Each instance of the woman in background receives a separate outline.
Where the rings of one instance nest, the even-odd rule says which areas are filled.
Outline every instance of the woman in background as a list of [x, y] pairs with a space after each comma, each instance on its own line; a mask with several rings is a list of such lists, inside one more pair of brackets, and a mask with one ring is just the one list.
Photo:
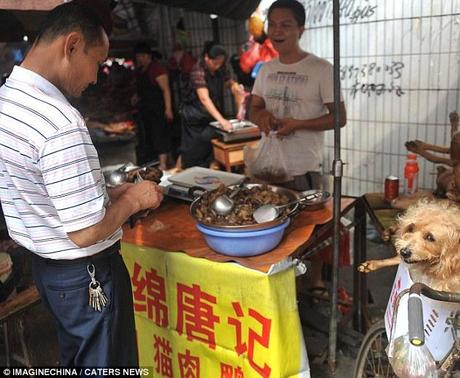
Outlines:
[[216, 131], [208, 124], [213, 121], [218, 121], [225, 130], [231, 130], [233, 125], [222, 115], [223, 105], [223, 93], [224, 87], [229, 88], [234, 96], [239, 95], [241, 90], [239, 84], [231, 79], [225, 64], [227, 57], [227, 52], [223, 47], [213, 42], [206, 42], [201, 57], [193, 67], [183, 96], [182, 119], [182, 128], [181, 151], [183, 168], [188, 168], [193, 166], [210, 167], [213, 162], [211, 139], [216, 138]]
[[167, 159], [170, 148], [170, 134], [169, 125], [173, 119], [171, 96], [167, 72], [166, 68], [162, 66], [160, 62], [152, 57], [152, 52], [150, 46], [145, 43], [140, 43], [135, 46], [135, 58], [138, 69], [137, 80], [137, 94], [139, 98], [139, 110], [143, 125], [140, 129], [139, 142], [139, 150], [138, 165], [151, 160], [157, 155], [159, 160], [161, 170], [167, 170]]

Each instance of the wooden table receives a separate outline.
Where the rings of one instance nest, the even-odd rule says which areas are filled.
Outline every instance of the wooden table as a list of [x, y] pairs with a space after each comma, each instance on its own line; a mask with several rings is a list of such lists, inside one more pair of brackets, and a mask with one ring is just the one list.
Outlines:
[[[236, 262], [243, 266], [266, 274], [276, 270], [289, 258], [295, 258], [301, 261], [318, 251], [317, 247], [322, 237], [333, 229], [333, 202], [329, 201], [324, 208], [313, 211], [303, 211], [295, 217], [286, 231], [281, 243], [274, 250], [258, 256], [244, 257], [236, 257], [226, 256], [215, 252], [208, 247], [202, 235], [196, 228], [196, 222], [189, 213], [189, 204], [173, 199], [167, 198], [161, 206], [148, 217], [142, 220], [131, 230], [125, 225], [123, 240], [125, 242], [141, 246], [157, 248], [166, 252], [171, 251], [183, 251], [189, 256], [202, 258], [217, 262]], [[365, 248], [365, 217], [360, 211], [364, 211], [361, 198], [343, 197], [341, 203], [341, 214], [345, 214], [354, 209], [358, 215], [353, 222], [355, 226], [354, 273], [353, 310], [349, 314], [349, 318], [353, 317], [356, 330], [362, 332], [364, 327], [361, 320], [363, 315], [362, 306], [367, 302], [363, 299], [365, 295], [358, 290], [366, 290], [364, 275], [357, 272], [357, 264], [366, 256]], [[350, 341], [350, 336], [344, 335], [349, 339], [348, 343], [359, 343], [360, 339]], [[362, 336], [358, 332], [349, 331], [350, 335]], [[327, 330], [327, 320], [321, 325]], [[340, 330], [339, 339], [344, 340]], [[358, 232], [361, 232], [358, 239]]]
[[244, 160], [243, 151], [245, 146], [256, 147], [259, 141], [260, 140], [253, 140], [241, 142], [233, 143], [224, 143], [216, 139], [212, 140], [214, 158], [225, 167], [226, 171], [231, 172], [231, 167], [237, 166], [244, 165]]
[[[167, 198], [161, 206], [150, 216], [142, 220], [132, 230], [125, 226], [124, 230], [123, 241], [139, 245], [156, 248], [166, 251], [183, 251], [190, 256], [205, 258], [218, 262], [236, 261], [241, 265], [264, 272], [268, 272], [271, 266], [290, 256], [300, 257], [311, 245], [310, 241], [316, 239], [312, 236], [316, 225], [332, 224], [332, 200], [326, 203], [324, 208], [313, 211], [303, 211], [293, 219], [278, 247], [267, 253], [261, 255], [248, 257], [235, 257], [219, 254], [208, 247], [203, 236], [196, 228], [196, 222], [189, 212], [189, 204], [182, 201]], [[347, 212], [355, 203], [355, 198], [342, 198], [342, 211]]]

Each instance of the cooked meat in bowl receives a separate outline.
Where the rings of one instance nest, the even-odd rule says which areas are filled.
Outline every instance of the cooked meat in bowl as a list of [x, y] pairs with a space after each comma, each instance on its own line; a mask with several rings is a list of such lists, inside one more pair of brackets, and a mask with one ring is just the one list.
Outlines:
[[[194, 214], [198, 221], [208, 224], [223, 226], [230, 226], [251, 225], [256, 223], [252, 216], [255, 210], [265, 204], [281, 205], [289, 203], [289, 199], [286, 195], [273, 191], [268, 185], [261, 185], [244, 187], [232, 198], [234, 202], [234, 206], [231, 212], [226, 215], [219, 215], [212, 209], [212, 205], [216, 198], [224, 194], [230, 196], [235, 189], [226, 187], [223, 185], [212, 191], [206, 192], [201, 196], [197, 207]], [[284, 217], [290, 210], [289, 208], [283, 208], [279, 217]]]

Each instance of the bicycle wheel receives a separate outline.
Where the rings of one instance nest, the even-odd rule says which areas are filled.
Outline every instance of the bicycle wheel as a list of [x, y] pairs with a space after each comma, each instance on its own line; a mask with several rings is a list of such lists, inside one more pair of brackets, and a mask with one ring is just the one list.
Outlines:
[[356, 378], [390, 378], [397, 377], [394, 372], [390, 364], [385, 350], [388, 344], [385, 328], [384, 321], [382, 320], [373, 325], [367, 332], [361, 345], [355, 365], [354, 373], [353, 377]]

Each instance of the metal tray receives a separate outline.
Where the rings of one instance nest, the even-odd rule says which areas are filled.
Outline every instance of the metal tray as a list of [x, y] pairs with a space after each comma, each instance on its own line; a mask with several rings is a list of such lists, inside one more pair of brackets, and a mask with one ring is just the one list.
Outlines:
[[231, 119], [228, 121], [232, 124], [233, 128], [233, 129], [229, 131], [223, 129], [221, 124], [220, 123], [216, 121], [210, 122], [210, 126], [214, 127], [223, 132], [232, 134], [233, 133], [245, 133], [250, 131], [248, 130], [254, 129], [258, 130], [258, 129], [257, 125], [256, 125], [251, 122], [247, 120], [242, 120], [240, 121], [236, 119]]
[[300, 204], [300, 208], [303, 210], [312, 210], [310, 211], [316, 210], [322, 208], [327, 201], [331, 198], [331, 194], [329, 192], [320, 190], [306, 190], [308, 191], [299, 192], [298, 194], [299, 198], [315, 195], [315, 198], [311, 199], [304, 199]]
[[201, 167], [191, 167], [181, 172], [169, 177], [168, 179], [171, 183], [190, 188], [191, 187], [199, 186], [207, 190], [211, 190], [216, 189], [219, 185], [223, 184], [226, 186], [235, 185], [242, 181], [245, 177], [242, 175], [223, 171], [219, 171]]
[[[238, 232], [265, 229], [276, 226], [284, 222], [289, 217], [295, 214], [300, 204], [294, 204], [290, 206], [287, 214], [272, 221], [258, 224], [257, 223], [249, 225], [217, 225], [205, 222], [199, 221], [196, 216], [196, 209], [199, 205], [202, 197], [201, 195], [192, 202], [190, 209], [190, 213], [198, 223], [212, 229], [230, 232]], [[274, 192], [286, 195], [289, 201], [294, 201], [300, 198], [296, 192], [285, 188], [270, 185], [266, 185]], [[257, 186], [264, 186], [261, 184], [246, 184], [245, 187], [250, 188]], [[231, 188], [235, 188], [237, 186], [228, 186]]]

